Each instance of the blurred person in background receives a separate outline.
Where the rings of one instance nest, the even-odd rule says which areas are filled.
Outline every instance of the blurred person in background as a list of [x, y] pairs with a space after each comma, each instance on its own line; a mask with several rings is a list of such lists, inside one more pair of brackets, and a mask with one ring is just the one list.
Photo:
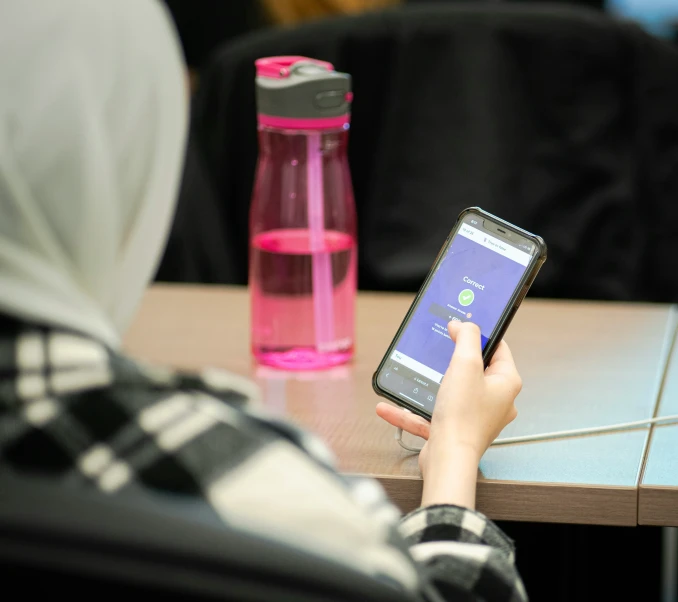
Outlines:
[[121, 341], [159, 261], [172, 218], [187, 133], [188, 93], [179, 44], [169, 18], [159, 0], [4, 0], [0, 25], [0, 52], [11, 59], [0, 63], [0, 345], [0, 472], [43, 480], [53, 486], [114, 497], [125, 494], [127, 504], [145, 494], [189, 502], [203, 514], [236, 526], [240, 531], [310, 553], [426, 600], [475, 600], [519, 602], [527, 598], [514, 564], [514, 544], [488, 519], [474, 510], [479, 459], [496, 436], [516, 415], [514, 400], [522, 385], [507, 345], [503, 342], [485, 372], [478, 329], [474, 324], [450, 325], [450, 335], [458, 343], [439, 395], [432, 424], [385, 403], [377, 407], [382, 419], [429, 438], [419, 460], [424, 478], [422, 506], [402, 520], [376, 481], [339, 476], [330, 451], [313, 436], [263, 415], [256, 403], [259, 393], [250, 381], [232, 374], [210, 371], [192, 375], [142, 365], [121, 354]]
[[194, 86], [197, 82], [197, 74], [218, 47], [241, 35], [270, 27], [293, 26], [309, 20], [353, 14], [405, 5], [414, 5], [444, 3], [508, 3], [565, 4], [608, 11], [637, 20], [653, 31], [665, 36], [675, 34], [678, 18], [678, 0], [672, 0], [226, 0], [163, 0], [170, 10], [179, 34]]
[[187, 62], [193, 74], [203, 67], [211, 55], [218, 47], [234, 38], [263, 28], [279, 26], [291, 26], [313, 19], [351, 14], [403, 5], [446, 3], [508, 3], [565, 4], [603, 10], [636, 20], [652, 32], [664, 37], [675, 37], [678, 26], [678, 0], [226, 0], [164, 0], [171, 12], [179, 33]]
[[265, 12], [273, 23], [280, 25], [294, 25], [308, 20], [326, 17], [361, 13], [372, 10], [377, 10], [402, 4], [404, 0], [259, 0]]
[[294, 25], [308, 20], [339, 15], [353, 14], [400, 4], [402, 0], [199, 0], [164, 0], [171, 13], [179, 34], [186, 59], [190, 70], [193, 90], [197, 85], [198, 73], [218, 47], [241, 35], [269, 27]]

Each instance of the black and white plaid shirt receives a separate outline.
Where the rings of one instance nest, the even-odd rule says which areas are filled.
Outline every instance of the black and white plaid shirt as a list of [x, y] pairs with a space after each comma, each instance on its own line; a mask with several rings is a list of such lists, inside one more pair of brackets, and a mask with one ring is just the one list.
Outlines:
[[376, 482], [339, 476], [332, 467], [333, 461], [327, 448], [312, 436], [259, 414], [256, 409], [257, 390], [249, 381], [227, 373], [207, 371], [195, 377], [141, 365], [115, 353], [91, 339], [68, 332], [38, 328], [2, 318], [0, 344], [0, 469], [60, 478], [64, 485], [88, 486], [110, 496], [134, 485], [200, 500], [228, 522], [321, 555], [417, 593], [422, 600], [430, 599], [426, 592], [434, 591], [437, 600], [475, 599], [502, 602], [516, 602], [528, 599], [515, 567], [513, 543], [489, 520], [475, 511], [452, 506], [437, 506], [420, 509], [401, 519]]

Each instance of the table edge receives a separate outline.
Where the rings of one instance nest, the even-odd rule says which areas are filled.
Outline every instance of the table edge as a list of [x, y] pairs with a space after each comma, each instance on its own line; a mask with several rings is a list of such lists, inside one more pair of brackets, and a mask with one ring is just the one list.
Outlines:
[[670, 527], [678, 527], [678, 487], [657, 485], [640, 485], [638, 495], [639, 500], [638, 509], [638, 525]]
[[[643, 457], [638, 476], [638, 514], [637, 521], [638, 525], [669, 526], [678, 526], [678, 486], [644, 483], [645, 476], [650, 458], [652, 444], [657, 427], [661, 428], [654, 424], [650, 426], [646, 441]], [[657, 394], [653, 417], [657, 417], [660, 413], [664, 387], [673, 355], [678, 352], [678, 306], [672, 305], [669, 317], [670, 321], [667, 333], [669, 337], [667, 353], [662, 376]]]
[[[509, 481], [488, 481], [479, 481], [477, 492], [477, 509], [493, 520], [622, 526], [637, 526], [638, 508], [638, 489], [634, 486], [614, 486], [583, 484]], [[391, 499], [404, 514], [419, 508], [422, 492], [422, 479], [382, 476], [376, 477]]]

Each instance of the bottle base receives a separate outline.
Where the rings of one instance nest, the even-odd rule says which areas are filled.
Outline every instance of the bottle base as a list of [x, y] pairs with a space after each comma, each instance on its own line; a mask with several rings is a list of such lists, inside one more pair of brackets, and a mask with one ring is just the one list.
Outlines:
[[309, 371], [326, 369], [346, 363], [353, 357], [353, 349], [326, 353], [321, 353], [312, 348], [293, 348], [282, 351], [280, 350], [254, 350], [254, 354], [256, 361], [260, 364], [284, 370], [293, 371]]

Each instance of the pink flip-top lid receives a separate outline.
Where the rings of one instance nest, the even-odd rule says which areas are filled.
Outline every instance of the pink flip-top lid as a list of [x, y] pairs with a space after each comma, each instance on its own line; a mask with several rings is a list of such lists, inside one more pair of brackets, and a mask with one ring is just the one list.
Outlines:
[[256, 89], [258, 116], [260, 124], [275, 127], [291, 129], [324, 129], [348, 126], [352, 99], [350, 75], [336, 71], [331, 63], [300, 56], [264, 57], [256, 61]]

